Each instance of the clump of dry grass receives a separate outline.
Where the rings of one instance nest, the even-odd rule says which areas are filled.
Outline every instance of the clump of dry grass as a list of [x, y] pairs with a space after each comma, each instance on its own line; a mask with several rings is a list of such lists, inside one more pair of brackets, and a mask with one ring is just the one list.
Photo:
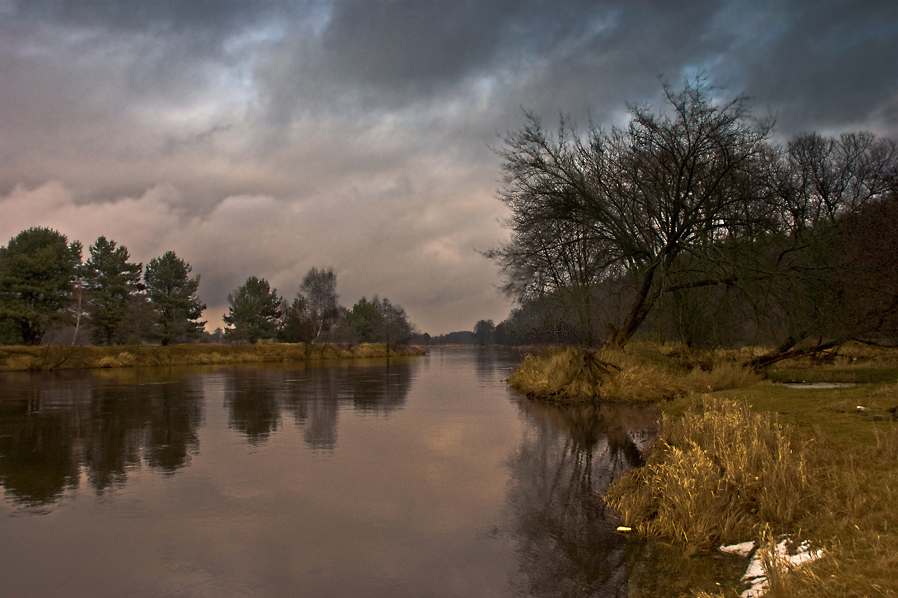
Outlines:
[[685, 383], [687, 387], [694, 391], [711, 392], [755, 385], [763, 380], [757, 372], [745, 367], [739, 362], [724, 361], [716, 363], [710, 371], [699, 369], [690, 371], [686, 378]]
[[677, 362], [666, 363], [660, 351], [650, 352], [644, 347], [636, 351], [626, 351], [610, 349], [588, 352], [571, 348], [549, 348], [538, 356], [527, 355], [508, 381], [513, 388], [531, 396], [559, 399], [610, 398], [655, 402], [694, 392], [707, 392], [755, 384], [761, 380], [758, 375], [735, 362], [723, 361], [713, 363], [706, 369], [693, 369], [689, 371], [679, 368]]
[[882, 459], [888, 462], [894, 463], [898, 462], [898, 426], [892, 425], [888, 431], [882, 431], [878, 428], [874, 428], [874, 433], [876, 441], [876, 445], [872, 455], [874, 459]]
[[746, 405], [710, 398], [675, 420], [666, 415], [662, 425], [663, 432], [647, 464], [615, 482], [609, 489], [606, 502], [620, 512], [624, 523], [642, 534], [682, 541], [705, 547], [714, 546], [721, 542], [734, 542], [757, 536], [764, 524], [789, 527], [807, 507], [810, 491], [805, 454], [808, 447], [770, 415], [755, 413]]

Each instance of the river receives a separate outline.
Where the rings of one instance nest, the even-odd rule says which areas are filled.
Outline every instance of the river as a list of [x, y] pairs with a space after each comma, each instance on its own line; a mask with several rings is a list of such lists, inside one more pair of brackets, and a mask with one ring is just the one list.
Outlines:
[[657, 414], [648, 408], [627, 404], [560, 409], [531, 402], [507, 388], [504, 380], [520, 356], [511, 350], [437, 347], [424, 357], [315, 367], [208, 367], [0, 374], [0, 589], [8, 596], [175, 597], [359, 597], [626, 596], [625, 539], [598, 497], [610, 480], [631, 468], [654, 433]]

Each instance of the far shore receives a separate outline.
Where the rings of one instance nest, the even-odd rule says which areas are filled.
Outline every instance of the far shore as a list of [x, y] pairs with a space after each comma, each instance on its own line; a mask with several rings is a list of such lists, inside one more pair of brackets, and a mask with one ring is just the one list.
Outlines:
[[128, 345], [101, 347], [91, 346], [0, 346], [0, 371], [37, 371], [67, 369], [86, 369], [194, 365], [214, 365], [268, 363], [292, 363], [323, 360], [350, 360], [355, 359], [417, 356], [426, 353], [423, 348], [415, 346], [404, 346], [389, 350], [385, 344], [301, 344], [283, 343], [248, 345], [189, 344], [163, 346], [159, 345]]

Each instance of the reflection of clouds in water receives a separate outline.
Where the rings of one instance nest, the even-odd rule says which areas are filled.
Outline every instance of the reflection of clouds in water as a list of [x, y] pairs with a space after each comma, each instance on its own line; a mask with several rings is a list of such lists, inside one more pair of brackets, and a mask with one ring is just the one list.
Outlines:
[[31, 506], [48, 505], [58, 501], [66, 489], [77, 488], [82, 470], [91, 487], [99, 494], [125, 485], [129, 471], [142, 463], [168, 474], [184, 467], [199, 449], [197, 430], [202, 421], [202, 394], [197, 380], [188, 378], [169, 384], [134, 386], [109, 383], [86, 372], [76, 370], [36, 374], [4, 374], [0, 386], [4, 390], [0, 404], [0, 483], [12, 500]]
[[640, 405], [588, 405], [552, 406], [521, 399], [519, 404], [530, 425], [517, 452], [509, 460], [512, 477], [507, 499], [507, 532], [517, 543], [519, 574], [511, 581], [515, 595], [543, 596], [626, 596], [625, 538], [615, 532], [616, 521], [601, 499], [610, 482], [641, 462], [643, 447], [657, 431], [658, 415], [654, 409]]

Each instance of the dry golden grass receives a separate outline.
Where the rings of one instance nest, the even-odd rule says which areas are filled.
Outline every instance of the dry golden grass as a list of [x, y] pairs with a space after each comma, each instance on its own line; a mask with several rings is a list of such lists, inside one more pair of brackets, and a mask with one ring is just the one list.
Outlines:
[[[890, 411], [898, 405], [898, 350], [850, 343], [824, 354], [779, 363], [767, 375], [773, 380], [852, 382], [861, 385], [838, 389], [791, 389], [761, 381], [761, 377], [739, 366], [768, 351], [757, 346], [733, 351], [699, 352], [676, 345], [632, 343], [625, 352], [596, 352], [598, 368], [585, 361], [583, 352], [557, 348], [526, 359], [508, 382], [530, 395], [571, 402], [578, 399], [633, 398], [657, 402], [664, 415], [662, 438], [657, 442], [647, 465], [618, 480], [608, 492], [608, 501], [647, 543], [670, 547], [670, 563], [650, 567], [659, 571], [641, 595], [736, 596], [738, 574], [729, 581], [728, 593], [715, 593], [713, 575], [719, 575], [721, 561], [711, 557], [719, 543], [753, 539], [766, 546], [773, 534], [789, 533], [824, 550], [825, 558], [795, 569], [772, 569], [767, 597], [827, 597], [898, 596], [898, 428]], [[704, 547], [704, 565], [691, 566], [681, 555], [686, 542]], [[856, 405], [868, 406], [869, 411], [857, 411]]]
[[512, 387], [530, 396], [550, 398], [557, 400], [577, 400], [597, 398], [611, 398], [655, 402], [695, 392], [709, 392], [754, 384], [760, 381], [760, 376], [740, 366], [737, 361], [721, 359], [709, 365], [708, 369], [696, 368], [689, 370], [657, 349], [650, 351], [647, 344], [628, 351], [605, 349], [594, 352], [587, 352], [571, 348], [549, 348], [538, 356], [527, 355], [508, 381]]
[[[789, 438], [793, 453], [801, 458], [803, 466], [783, 469], [775, 476], [772, 466], [764, 466], [764, 492], [776, 502], [779, 511], [765, 517], [763, 508], [741, 516], [756, 534], [733, 539], [763, 541], [775, 533], [790, 533], [793, 538], [810, 540], [815, 548], [824, 548], [824, 558], [796, 569], [774, 571], [767, 596], [774, 598], [898, 596], [898, 480], [898, 426], [884, 409], [898, 405], [898, 385], [893, 382], [826, 390], [796, 390], [765, 384], [716, 394], [715, 401], [733, 402], [779, 425], [784, 438]], [[627, 499], [633, 512], [657, 512], [657, 504], [670, 494], [689, 495], [683, 488], [701, 487], [717, 489], [717, 472], [738, 470], [731, 462], [750, 463], [757, 439], [736, 436], [720, 442], [725, 458], [709, 458], [718, 471], [707, 468], [708, 454], [698, 437], [724, 436], [697, 416], [711, 407], [711, 401], [692, 396], [659, 405], [666, 417], [664, 437], [681, 436], [686, 439], [673, 443], [681, 453], [675, 457], [667, 444], [660, 442], [648, 465], [669, 463], [692, 477], [691, 483], [674, 474], [643, 479], [626, 478], [612, 489]], [[691, 525], [722, 537], [739, 517], [721, 509], [716, 520], [706, 513], [721, 506], [706, 497], [692, 501], [683, 518], [693, 524], [670, 525], [668, 533], [646, 527], [646, 533], [681, 534], [666, 541], [683, 548], [683, 528]], [[704, 567], [689, 568], [691, 579], [683, 580], [687, 568], [667, 567], [677, 579], [656, 581], [661, 587], [697, 589], [657, 593], [652, 595], [734, 596], [739, 592], [715, 593], [709, 574], [720, 561], [712, 558], [714, 542], [708, 542]], [[870, 414], [859, 414], [853, 406], [860, 404], [871, 406]], [[803, 500], [789, 503], [796, 492], [789, 487], [803, 489]], [[737, 494], [734, 505], [746, 497]]]
[[664, 417], [661, 436], [647, 464], [614, 483], [608, 491], [607, 503], [619, 511], [625, 524], [646, 535], [676, 540], [705, 547], [756, 537], [765, 526], [772, 524], [788, 530], [811, 496], [806, 461], [807, 445], [768, 414], [755, 413], [746, 405], [707, 397], [680, 418]]
[[[13, 370], [83, 369], [187, 365], [219, 365], [257, 363], [287, 363], [304, 361], [388, 357], [388, 352], [384, 344], [364, 344], [352, 346], [291, 344], [235, 345], [188, 344], [190, 345], [154, 346], [71, 347], [42, 347], [0, 346], [0, 369]], [[413, 347], [398, 353], [389, 350], [389, 355], [417, 355], [423, 352]]]

